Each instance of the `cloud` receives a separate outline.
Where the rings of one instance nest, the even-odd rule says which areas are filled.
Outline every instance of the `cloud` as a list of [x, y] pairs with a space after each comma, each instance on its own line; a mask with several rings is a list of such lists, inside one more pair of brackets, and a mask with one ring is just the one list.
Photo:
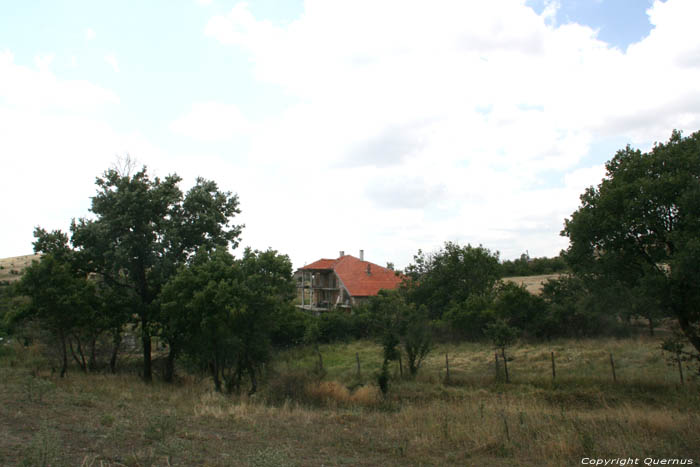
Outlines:
[[[600, 158], [610, 158], [612, 154], [600, 155], [591, 163], [589, 153], [595, 142], [613, 137], [647, 147], [654, 141], [665, 141], [673, 128], [700, 129], [699, 36], [693, 31], [700, 4], [692, 0], [656, 1], [648, 11], [654, 29], [647, 37], [624, 52], [598, 39], [596, 30], [576, 23], [557, 24], [558, 1], [550, 1], [541, 16], [519, 1], [468, 2], [441, 0], [427, 5], [419, 1], [308, 0], [302, 15], [290, 24], [277, 24], [256, 18], [245, 3], [237, 3], [228, 14], [212, 16], [204, 30], [204, 35], [249, 54], [256, 78], [281, 88], [297, 102], [264, 124], [264, 134], [253, 131], [250, 157], [277, 168], [283, 175], [266, 174], [273, 182], [289, 188], [290, 208], [313, 197], [317, 212], [343, 212], [343, 218], [354, 222], [338, 224], [335, 215], [323, 222], [325, 236], [341, 241], [363, 241], [366, 228], [387, 233], [376, 250], [398, 254], [397, 265], [408, 260], [411, 254], [397, 251], [398, 237], [421, 240], [423, 249], [449, 239], [478, 242], [515, 256], [527, 249], [535, 255], [554, 254], [567, 243], [558, 236], [564, 219], [576, 208], [581, 190], [600, 181]], [[311, 260], [313, 251], [332, 243], [311, 234], [291, 247]]]
[[114, 92], [83, 80], [58, 80], [49, 68], [54, 56], [42, 57], [35, 58], [36, 70], [15, 64], [13, 53], [3, 50], [0, 54], [0, 105], [4, 101], [5, 105], [16, 109], [40, 111], [62, 111], [76, 113], [88, 113], [105, 106], [116, 104], [120, 101]]
[[119, 72], [120, 71], [117, 59], [116, 58], [113, 54], [109, 54], [104, 56], [104, 61], [110, 65], [115, 72]]
[[238, 134], [242, 134], [249, 130], [250, 124], [235, 105], [229, 105], [212, 101], [194, 103], [190, 111], [186, 114], [181, 116], [171, 123], [170, 127], [172, 131], [200, 141], [223, 141], [230, 140]]
[[0, 256], [15, 256], [31, 252], [32, 231], [37, 224], [49, 229], [60, 228], [66, 230], [72, 217], [87, 215], [89, 196], [94, 192], [93, 179], [113, 162], [115, 155], [129, 151], [136, 156], [152, 153], [158, 154], [139, 133], [118, 133], [104, 120], [103, 113], [119, 104], [118, 96], [114, 92], [84, 80], [62, 80], [44, 66], [50, 61], [38, 59], [36, 68], [15, 64], [12, 52], [0, 52], [0, 151], [3, 155], [0, 165], [0, 195], [5, 201], [4, 214], [12, 225], [12, 229], [0, 229]]

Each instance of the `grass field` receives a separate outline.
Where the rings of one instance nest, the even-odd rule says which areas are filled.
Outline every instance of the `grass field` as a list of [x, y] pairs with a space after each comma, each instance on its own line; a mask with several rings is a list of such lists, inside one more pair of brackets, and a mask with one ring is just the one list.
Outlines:
[[25, 268], [31, 265], [32, 260], [38, 260], [40, 255], [24, 255], [22, 256], [4, 258], [0, 259], [0, 284], [5, 281], [12, 282], [17, 280], [20, 278], [21, 274]]
[[[253, 397], [215, 394], [207, 377], [184, 376], [177, 385], [143, 384], [133, 370], [115, 375], [100, 374], [84, 375], [73, 369], [65, 380], [55, 377], [41, 347], [24, 348], [13, 341], [1, 348], [0, 365], [0, 465], [84, 465], [88, 466], [203, 465], [293, 466], [320, 465], [579, 465], [583, 457], [608, 458], [629, 457], [663, 459], [700, 459], [700, 391], [696, 380], [680, 386], [676, 368], [667, 365], [655, 339], [645, 337], [623, 340], [556, 341], [548, 344], [522, 344], [512, 348], [509, 366], [512, 384], [495, 381], [494, 351], [485, 344], [438, 345], [415, 380], [400, 378], [396, 365], [387, 398], [382, 397], [374, 384], [382, 349], [367, 341], [321, 346], [325, 376], [318, 376], [318, 356], [310, 349], [294, 349], [277, 355], [267, 369], [264, 388]], [[551, 379], [551, 351], [556, 355], [556, 380]], [[609, 354], [614, 354], [617, 382], [613, 382]], [[450, 382], [445, 381], [445, 352], [450, 362]]]
[[518, 285], [524, 285], [528, 292], [536, 295], [541, 293], [544, 284], [547, 280], [560, 278], [561, 274], [552, 274], [529, 276], [519, 276], [502, 278], [504, 282], [512, 282]]

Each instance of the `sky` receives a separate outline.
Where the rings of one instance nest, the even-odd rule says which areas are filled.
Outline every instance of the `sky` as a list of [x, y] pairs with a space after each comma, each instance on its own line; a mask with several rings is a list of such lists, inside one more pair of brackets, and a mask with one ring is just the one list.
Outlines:
[[158, 177], [179, 173], [185, 192], [199, 176], [216, 181], [221, 189], [238, 194], [242, 212], [233, 222], [245, 224], [241, 246], [272, 248], [290, 256], [295, 268], [322, 258], [335, 258], [341, 250], [374, 262], [405, 267], [419, 248], [430, 253], [449, 241], [488, 247], [503, 259], [557, 255], [569, 242], [559, 234], [586, 187], [600, 183], [606, 161], [628, 144], [646, 151], [669, 138], [674, 128], [689, 134], [700, 129], [700, 0], [493, 0], [489, 2], [389, 0], [252, 0], [248, 2], [209, 0], [96, 2], [91, 0], [25, 0], [0, 6], [0, 195], [3, 199], [0, 258], [31, 253], [34, 227], [68, 230], [72, 218], [90, 217], [90, 197], [96, 193], [95, 179], [127, 154]]

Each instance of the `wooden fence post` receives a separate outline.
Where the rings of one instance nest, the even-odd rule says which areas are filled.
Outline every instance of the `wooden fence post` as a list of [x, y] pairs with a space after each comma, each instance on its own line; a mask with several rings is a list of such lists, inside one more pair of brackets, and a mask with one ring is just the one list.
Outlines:
[[614, 361], [612, 352], [611, 354], [610, 352], [610, 362], [612, 370], [613, 381], [616, 382], [616, 374]]
[[552, 379], [554, 380], [556, 376], [555, 361], [554, 353], [552, 350], [551, 354], [552, 372]]
[[495, 352], [495, 374], [497, 382], [500, 378], [499, 369], [499, 361], [498, 354], [499, 353]]
[[509, 375], [508, 371], [507, 362], [505, 351], [505, 347], [502, 347], [502, 355], [503, 359], [506, 382], [507, 383], [509, 383]]
[[360, 364], [359, 353], [356, 352], [357, 370], [357, 376], [360, 377], [361, 375], [361, 368]]
[[446, 368], [446, 379], [445, 381], [449, 383], [450, 379], [449, 361], [448, 357], [448, 353], [445, 354]]
[[682, 367], [681, 359], [680, 354], [677, 354], [677, 360], [679, 372], [680, 376], [681, 384], [684, 384], [684, 377]]

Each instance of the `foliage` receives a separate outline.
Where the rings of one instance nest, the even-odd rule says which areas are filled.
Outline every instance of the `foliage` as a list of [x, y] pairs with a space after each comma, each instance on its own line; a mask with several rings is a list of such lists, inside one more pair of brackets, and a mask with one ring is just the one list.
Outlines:
[[72, 242], [80, 251], [80, 258], [85, 268], [101, 276], [107, 284], [133, 295], [136, 321], [141, 328], [144, 363], [143, 376], [146, 381], [152, 380], [151, 359], [151, 337], [158, 327], [160, 319], [158, 297], [163, 286], [188, 259], [200, 248], [211, 250], [217, 247], [236, 246], [242, 226], [230, 225], [230, 219], [239, 212], [237, 195], [220, 191], [214, 182], [198, 178], [194, 187], [184, 196], [178, 186], [182, 178], [172, 174], [163, 179], [150, 177], [145, 167], [132, 175], [129, 160], [125, 167], [109, 169], [95, 181], [99, 191], [92, 199], [91, 210], [96, 219], [81, 219], [72, 223]]
[[523, 253], [518, 259], [512, 260], [504, 260], [501, 264], [502, 277], [541, 275], [557, 273], [566, 271], [568, 267], [566, 263], [565, 258], [561, 255], [550, 258], [544, 257], [534, 258], [530, 258], [527, 253]]
[[610, 335], [624, 335], [627, 329], [619, 319], [619, 296], [614, 293], [615, 289], [608, 287], [601, 290], [587, 284], [584, 278], [573, 276], [562, 276], [556, 279], [549, 279], [543, 286], [542, 297], [547, 306], [543, 315], [538, 321], [538, 336], [547, 338], [556, 337], [588, 337]]
[[512, 327], [519, 329], [529, 335], [540, 337], [544, 334], [544, 321], [546, 313], [546, 305], [543, 299], [539, 296], [534, 295], [527, 291], [524, 286], [520, 286], [511, 282], [505, 282], [498, 285], [495, 299], [493, 304], [493, 308], [495, 315], [504, 320]]
[[[94, 284], [72, 264], [73, 251], [69, 248], [67, 237], [58, 230], [50, 233], [38, 228], [35, 232], [35, 249], [44, 253], [39, 261], [35, 261], [25, 271], [16, 288], [16, 292], [29, 298], [17, 319], [22, 320], [37, 320], [58, 341], [61, 354], [61, 377], [67, 372], [67, 346], [70, 345], [73, 354], [72, 338], [76, 338], [80, 351], [80, 334], [84, 332], [94, 335], [96, 327], [94, 312], [97, 301], [97, 297]], [[85, 360], [83, 357], [83, 370], [87, 369]]]
[[470, 245], [462, 246], [456, 243], [446, 242], [443, 248], [433, 253], [425, 255], [420, 249], [414, 257], [414, 262], [406, 268], [406, 274], [409, 279], [406, 286], [409, 301], [417, 305], [426, 307], [430, 319], [435, 320], [440, 319], [450, 306], [451, 302], [462, 303], [472, 295], [483, 295], [489, 293], [500, 277], [501, 272], [497, 252], [493, 253], [482, 246], [474, 247]]
[[448, 309], [443, 318], [443, 322], [447, 324], [454, 335], [459, 338], [476, 339], [483, 337], [483, 329], [496, 318], [493, 308], [493, 294], [472, 295], [465, 300], [459, 303], [453, 302]]
[[503, 349], [514, 344], [518, 336], [518, 330], [510, 325], [503, 319], [498, 319], [487, 325], [484, 331], [485, 335], [490, 339], [496, 348]]
[[597, 187], [589, 187], [581, 197], [581, 206], [566, 222], [562, 234], [569, 237], [570, 245], [566, 253], [567, 259], [576, 275], [589, 277], [598, 284], [605, 281], [613, 281], [624, 285], [664, 312], [675, 316], [683, 332], [694, 347], [700, 351], [700, 215], [700, 131], [684, 138], [675, 130], [666, 144], [656, 144], [650, 152], [643, 153], [628, 146], [616, 154], [606, 165], [606, 177]]
[[239, 388], [244, 374], [248, 375], [252, 383], [251, 392], [257, 390], [257, 375], [262, 364], [269, 359], [272, 333], [275, 317], [294, 311], [291, 305], [294, 289], [289, 258], [271, 250], [263, 252], [246, 249], [242, 259], [236, 260], [225, 250], [208, 251], [203, 249], [197, 253], [190, 265], [182, 267], [163, 290], [163, 326], [162, 335], [177, 353], [183, 352], [200, 362], [201, 366], [209, 369], [217, 390], [221, 391], [223, 387], [228, 391]]

